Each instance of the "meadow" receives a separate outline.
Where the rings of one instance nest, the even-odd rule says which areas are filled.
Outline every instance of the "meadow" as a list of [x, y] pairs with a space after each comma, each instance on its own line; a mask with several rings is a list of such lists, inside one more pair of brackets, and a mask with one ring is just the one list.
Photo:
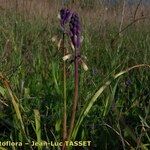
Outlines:
[[[97, 0], [68, 1], [63, 5], [62, 1], [53, 0], [0, 0], [0, 150], [61, 150], [146, 150], [150, 149], [150, 48], [150, 15], [149, 6], [140, 1], [132, 5], [128, 5], [125, 1], [119, 1], [116, 4], [110, 5]], [[70, 52], [75, 53], [71, 49], [69, 37], [66, 38], [64, 44], [60, 43], [63, 34], [58, 14], [63, 6], [78, 14], [81, 25], [81, 33], [83, 37], [83, 41], [80, 48], [81, 54], [81, 58], [85, 64], [78, 64], [78, 78], [74, 75], [76, 71], [74, 66], [75, 60], [63, 60], [65, 55], [63, 52], [64, 47]], [[78, 87], [78, 99], [72, 132], [69, 131], [72, 120], [72, 105], [74, 105], [73, 97], [76, 97], [75, 90], [77, 78], [79, 80]], [[64, 141], [81, 141], [81, 143], [71, 144], [65, 147], [58, 144]], [[87, 141], [90, 141], [90, 145], [82, 144]], [[32, 146], [33, 142], [38, 142], [37, 145]], [[87, 64], [88, 70], [85, 69]]]

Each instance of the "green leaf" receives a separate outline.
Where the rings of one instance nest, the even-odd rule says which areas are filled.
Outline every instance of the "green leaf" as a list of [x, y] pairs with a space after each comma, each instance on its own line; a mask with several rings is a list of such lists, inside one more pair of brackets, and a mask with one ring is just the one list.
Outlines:
[[56, 132], [59, 132], [61, 128], [61, 120], [58, 120], [55, 125], [55, 128]]
[[0, 92], [2, 95], [3, 97], [5, 95], [5, 91], [7, 91], [2, 87], [0, 85]]
[[[37, 142], [39, 142], [40, 144], [41, 140], [41, 121], [40, 117], [41, 119], [39, 110], [35, 109], [34, 109], [35, 123], [35, 129], [37, 138]], [[41, 150], [42, 148], [39, 144], [38, 146], [38, 150]]]
[[3, 147], [0, 147], [0, 150], [8, 150]]

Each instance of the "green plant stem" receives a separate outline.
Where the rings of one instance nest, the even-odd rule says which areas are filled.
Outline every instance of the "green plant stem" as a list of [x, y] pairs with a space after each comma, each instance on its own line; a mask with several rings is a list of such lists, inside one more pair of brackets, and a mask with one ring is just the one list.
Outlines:
[[[67, 100], [66, 95], [66, 63], [64, 60], [63, 67], [63, 95], [64, 101], [63, 116], [63, 142], [64, 140], [64, 143], [67, 138], [67, 111], [66, 113], [67, 109], [67, 102], [66, 98]], [[63, 38], [62, 43], [63, 53], [64, 57], [66, 54], [66, 50], [64, 46], [65, 45], [64, 41], [65, 43], [65, 35], [63, 32]], [[63, 144], [62, 150], [65, 150], [65, 144]]]
[[73, 104], [72, 109], [71, 118], [70, 127], [68, 139], [70, 139], [70, 137], [72, 133], [74, 126], [75, 119], [76, 109], [78, 101], [78, 92], [79, 84], [78, 86], [79, 82], [79, 72], [78, 71], [79, 63], [77, 62], [79, 62], [78, 58], [79, 60], [77, 48], [75, 51], [75, 59], [74, 63], [75, 69], [74, 74], [75, 72], [74, 77], [75, 77], [74, 80], [75, 87], [74, 92]]

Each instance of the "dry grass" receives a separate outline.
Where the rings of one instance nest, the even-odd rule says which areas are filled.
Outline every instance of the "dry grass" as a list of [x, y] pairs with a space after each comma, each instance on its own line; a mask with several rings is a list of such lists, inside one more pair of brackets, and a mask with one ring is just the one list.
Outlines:
[[[59, 10], [62, 6], [62, 2], [58, 0], [0, 0], [0, 9], [3, 10], [8, 10], [20, 12], [24, 14], [24, 16], [31, 18], [34, 17], [43, 17], [46, 19], [50, 20], [56, 17]], [[95, 4], [91, 5], [83, 5], [83, 2], [76, 1], [76, 2], [71, 4], [69, 2], [68, 7], [79, 12], [85, 23], [86, 24], [95, 24], [101, 24], [105, 22], [118, 24], [120, 22], [122, 15], [123, 4], [121, 2], [119, 5], [113, 6], [99, 5]], [[128, 6], [130, 5], [125, 5], [124, 16], [124, 21], [128, 23], [129, 22], [133, 19], [133, 17], [139, 18], [140, 17], [149, 17], [150, 11], [149, 6], [143, 5], [145, 4], [140, 4], [136, 13], [135, 15], [135, 13], [138, 4], [134, 4], [136, 5]]]
[[51, 0], [41, 0], [43, 1], [39, 0], [0, 0], [0, 7], [2, 10], [6, 10], [19, 12], [23, 14], [24, 16], [29, 18], [38, 17], [42, 17], [46, 19], [51, 19], [51, 17], [56, 16], [57, 13], [60, 7], [59, 8], [59, 3], [57, 3]]

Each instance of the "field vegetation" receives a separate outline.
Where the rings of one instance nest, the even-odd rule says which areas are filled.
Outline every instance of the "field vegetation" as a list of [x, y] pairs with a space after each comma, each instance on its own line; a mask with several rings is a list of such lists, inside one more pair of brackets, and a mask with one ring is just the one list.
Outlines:
[[[0, 150], [26, 150], [30, 149], [47, 150], [63, 149], [86, 150], [146, 150], [150, 149], [150, 10], [150, 6], [140, 0], [131, 5], [125, 0], [121, 0], [116, 3], [110, 4], [104, 1], [92, 0], [77, 0], [64, 2], [56, 0], [0, 0]], [[75, 141], [91, 141], [91, 146], [79, 146], [75, 147], [71, 146], [64, 147], [54, 146], [31, 146], [32, 141], [42, 142], [43, 141], [49, 142], [51, 141], [60, 142], [64, 140], [68, 140], [68, 132], [70, 127], [72, 107], [74, 95], [74, 63], [70, 61], [63, 62], [64, 55], [60, 45], [60, 39], [62, 36], [62, 31], [58, 17], [59, 10], [65, 7], [79, 14], [81, 25], [81, 33], [83, 37], [83, 41], [81, 45], [81, 55], [88, 68], [86, 72], [80, 64], [79, 67], [78, 103], [75, 115], [75, 123], [72, 131], [69, 135], [69, 140]], [[23, 142], [22, 146], [9, 145], [2, 143], [7, 141], [16, 142]], [[64, 41], [67, 49], [71, 49], [68, 39]], [[66, 110], [66, 126], [64, 119]], [[64, 64], [66, 70], [64, 78]]]

